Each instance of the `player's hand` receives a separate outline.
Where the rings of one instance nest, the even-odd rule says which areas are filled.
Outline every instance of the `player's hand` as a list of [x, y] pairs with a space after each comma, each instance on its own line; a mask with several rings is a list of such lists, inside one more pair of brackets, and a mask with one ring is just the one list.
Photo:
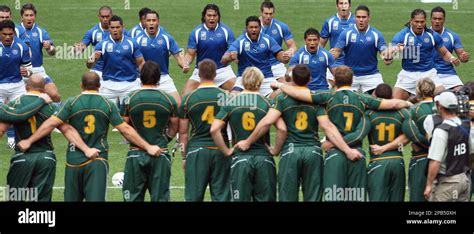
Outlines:
[[22, 77], [27, 77], [31, 76], [31, 72], [30, 72], [24, 67], [20, 66], [20, 72]]
[[52, 102], [52, 100], [46, 93], [42, 93], [38, 95], [38, 97], [43, 99], [47, 104], [48, 102], [48, 104]]
[[229, 54], [231, 60], [236, 62], [237, 64], [238, 62], [238, 54], [235, 52], [230, 52], [230, 56]]
[[424, 192], [424, 196], [426, 200], [429, 200], [430, 197], [432, 192], [432, 185], [426, 185]]
[[189, 72], [190, 68], [188, 63], [186, 61], [186, 65], [185, 63], [184, 66], [182, 68], [182, 72], [185, 74]]
[[293, 53], [292, 49], [288, 49], [287, 51], [283, 52], [282, 57], [283, 61], [281, 62], [285, 63], [288, 63], [291, 58]]
[[274, 90], [278, 90], [283, 84], [283, 83], [276, 81], [274, 83], [273, 81], [270, 85], [270, 87]]
[[95, 148], [91, 148], [87, 149], [84, 153], [87, 158], [91, 159], [95, 158], [99, 156], [100, 150], [99, 150]]
[[355, 149], [351, 149], [347, 152], [344, 153], [346, 153], [346, 157], [350, 160], [352, 161], [356, 161], [360, 160], [363, 156], [361, 152], [359, 150]]
[[334, 58], [336, 55], [336, 49], [334, 48], [330, 49], [329, 51]]
[[453, 56], [450, 58], [450, 61], [453, 65], [458, 66], [461, 62], [459, 59]]
[[460, 56], [460, 58], [461, 62], [465, 63], [469, 61], [470, 57], [470, 56], [468, 52], [463, 52]]
[[396, 45], [396, 49], [395, 52], [402, 51], [404, 49], [405, 45], [403, 43], [399, 43]]
[[80, 53], [82, 53], [85, 48], [85, 45], [80, 42], [76, 42], [74, 45], [75, 52], [79, 54]]
[[31, 142], [27, 139], [23, 140], [22, 140], [17, 143], [16, 146], [20, 151], [25, 152], [31, 147]]
[[268, 144], [266, 144], [264, 145], [268, 148], [267, 149], [272, 156], [277, 156], [277, 154], [278, 154], [272, 146]]
[[47, 40], [46, 40], [42, 42], [43, 48], [49, 51], [51, 47], [51, 42]]
[[150, 146], [147, 150], [147, 153], [152, 156], [160, 156], [161, 154], [161, 148], [156, 145], [154, 145]]
[[186, 161], [184, 158], [182, 161], [182, 168], [184, 172], [186, 168]]
[[327, 140], [325, 141], [323, 141], [321, 145], [322, 149], [326, 152], [328, 152], [330, 149], [334, 148], [334, 144], [331, 142]]
[[418, 152], [421, 150], [421, 146], [420, 148], [417, 144], [412, 144], [412, 148], [413, 152]]
[[250, 145], [248, 141], [246, 140], [242, 140], [240, 141], [236, 144], [234, 145], [234, 149], [235, 148], [239, 149], [243, 151], [247, 151], [250, 147]]
[[233, 147], [229, 149], [225, 152], [224, 151], [224, 156], [229, 157], [231, 157], [233, 154], [235, 148]]
[[385, 150], [383, 146], [375, 145], [370, 145], [370, 149], [373, 154], [376, 155], [380, 155], [384, 153], [385, 151]]

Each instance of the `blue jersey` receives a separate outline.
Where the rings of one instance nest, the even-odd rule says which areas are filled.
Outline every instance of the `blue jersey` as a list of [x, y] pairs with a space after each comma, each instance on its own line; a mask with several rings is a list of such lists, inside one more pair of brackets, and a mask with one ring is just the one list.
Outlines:
[[[261, 32], [273, 38], [281, 48], [283, 46], [283, 42], [289, 40], [293, 38], [293, 36], [288, 26], [284, 23], [276, 19], [272, 19], [272, 20], [269, 26], [264, 26], [262, 23]], [[270, 61], [270, 62], [272, 66], [281, 63], [273, 56]]]
[[217, 69], [225, 67], [220, 61], [222, 57], [227, 50], [231, 44], [235, 39], [233, 32], [229, 27], [222, 23], [217, 24], [216, 29], [208, 29], [204, 23], [195, 28], [189, 35], [188, 44], [188, 49], [192, 49], [196, 50], [197, 55], [196, 66], [197, 69], [199, 62], [205, 59], [212, 59], [217, 65]]
[[0, 41], [0, 83], [14, 83], [22, 81], [22, 77], [20, 71], [20, 66], [28, 64], [31, 62], [28, 46], [22, 41], [15, 38], [10, 46], [5, 46]]
[[299, 48], [299, 49], [291, 59], [289, 65], [290, 67], [294, 66], [298, 64], [306, 64], [310, 68], [311, 72], [311, 80], [308, 85], [309, 90], [325, 90], [329, 89], [329, 87], [326, 78], [326, 72], [328, 68], [335, 68], [335, 62], [334, 57], [325, 49], [319, 46], [316, 53], [310, 53], [306, 48], [306, 46]]
[[110, 36], [96, 45], [95, 50], [102, 52], [102, 57], [104, 62], [103, 71], [103, 80], [126, 81], [130, 82], [135, 81], [138, 76], [139, 78], [139, 73], [137, 65], [135, 61], [136, 58], [143, 57], [138, 45], [132, 38], [123, 35], [122, 40], [117, 42], [113, 40]]
[[[96, 45], [104, 39], [108, 38], [110, 34], [108, 30], [102, 28], [100, 24], [101, 23], [99, 23], [86, 32], [82, 40], [82, 43], [87, 46], [91, 44], [95, 47]], [[92, 69], [99, 71], [102, 71], [103, 65], [103, 61], [101, 57], [96, 63]]]
[[435, 50], [443, 47], [443, 42], [439, 34], [430, 30], [426, 31], [423, 31], [421, 35], [416, 35], [411, 29], [411, 27], [406, 27], [403, 29], [394, 36], [392, 43], [394, 46], [400, 43], [404, 45], [403, 54], [402, 64], [402, 68], [406, 71], [413, 72], [424, 72], [433, 69], [434, 67], [433, 53], [437, 51]]
[[[443, 28], [443, 32], [439, 35], [442, 37], [443, 43], [447, 50], [453, 54], [453, 52], [457, 49], [463, 48], [460, 38], [457, 33], [454, 32], [446, 28]], [[436, 69], [438, 74], [446, 74], [457, 75], [456, 71], [451, 63], [446, 62], [439, 54], [435, 49], [433, 52], [433, 57]]]
[[15, 31], [16, 37], [17, 37], [23, 40], [24, 42], [26, 38], [25, 33], [25, 29], [20, 25], [15, 25]]
[[[336, 14], [325, 20], [322, 29], [320, 33], [320, 37], [325, 39], [329, 39], [330, 47], [331, 49], [335, 47], [340, 35], [344, 30], [348, 28], [352, 28], [355, 24], [355, 17], [350, 12], [348, 19], [341, 19], [338, 14], [337, 12]], [[342, 53], [336, 61], [336, 66], [340, 66], [344, 64], [344, 53], [343, 55]]]
[[[125, 35], [126, 35], [132, 38], [136, 38], [142, 35], [146, 30], [146, 28], [142, 27], [141, 23], [140, 23], [136, 25], [129, 31], [124, 30]], [[159, 26], [159, 30], [163, 32], [167, 32], [164, 27]]]
[[42, 53], [43, 46], [43, 42], [45, 41], [49, 41], [53, 46], [53, 43], [47, 31], [35, 24], [33, 26], [31, 29], [26, 29], [22, 23], [21, 26], [25, 31], [25, 40], [23, 41], [29, 45], [32, 55], [31, 61], [33, 67], [41, 67], [43, 64], [43, 51]]
[[136, 39], [136, 41], [145, 60], [146, 61], [150, 60], [155, 62], [159, 64], [161, 73], [163, 75], [169, 74], [169, 58], [170, 54], [174, 55], [182, 51], [179, 47], [175, 40], [172, 36], [165, 32], [158, 30], [157, 34], [153, 37], [149, 35], [145, 32]]
[[264, 75], [265, 78], [273, 77], [270, 61], [271, 57], [276, 56], [276, 54], [282, 50], [282, 49], [277, 43], [274, 39], [265, 34], [260, 33], [259, 37], [257, 41], [252, 41], [245, 32], [237, 40], [232, 43], [227, 52], [237, 52], [238, 56], [238, 77], [242, 76], [243, 72], [247, 67], [254, 66], [260, 69]]
[[360, 32], [356, 26], [347, 29], [342, 32], [335, 47], [343, 50], [345, 54], [344, 60], [344, 64], [352, 68], [355, 76], [373, 75], [374, 74], [379, 73], [378, 66], [377, 52], [387, 49], [387, 47], [383, 35], [377, 30], [369, 25], [366, 32]]

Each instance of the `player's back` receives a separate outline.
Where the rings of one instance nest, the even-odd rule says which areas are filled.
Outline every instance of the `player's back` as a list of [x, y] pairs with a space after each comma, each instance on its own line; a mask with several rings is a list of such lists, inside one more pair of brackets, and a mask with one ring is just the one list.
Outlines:
[[177, 111], [176, 102], [173, 97], [159, 90], [152, 88], [145, 89], [141, 89], [130, 93], [125, 101], [125, 116], [129, 116], [131, 125], [136, 129], [140, 136], [150, 144], [157, 145], [161, 148], [166, 148], [168, 144], [168, 137], [166, 136], [166, 132], [170, 119], [177, 116]]
[[[369, 143], [381, 146], [387, 144], [391, 142], [396, 138], [403, 133], [402, 131], [403, 123], [409, 116], [408, 111], [401, 109], [403, 110], [395, 110], [375, 111], [371, 110], [366, 112], [370, 120], [371, 124], [371, 130], [369, 134]], [[400, 156], [404, 152], [400, 152], [397, 150], [390, 150], [392, 151], [387, 151], [382, 154], [377, 156]]]
[[[29, 138], [49, 117], [53, 114], [55, 110], [55, 106], [51, 104], [45, 105], [33, 116], [26, 121], [14, 124], [15, 132], [15, 141], [18, 142], [21, 140]], [[48, 133], [48, 135], [44, 137], [32, 144], [28, 151], [29, 152], [38, 152], [51, 151], [54, 149], [51, 141], [51, 137]], [[8, 104], [14, 108], [19, 108], [27, 105], [39, 98], [36, 94], [29, 93], [21, 96], [17, 99]], [[22, 152], [16, 147], [16, 153]]]
[[[233, 140], [236, 142], [247, 139], [251, 134], [259, 121], [263, 119], [267, 113], [270, 106], [270, 102], [258, 93], [254, 92], [244, 92], [235, 97], [236, 102], [235, 105], [224, 107], [229, 109], [227, 112], [233, 136]], [[266, 145], [270, 143], [269, 132], [252, 144], [249, 150], [245, 152], [236, 151], [237, 154], [268, 155], [268, 151]], [[229, 104], [233, 104], [230, 101]]]
[[188, 143], [188, 147], [214, 147], [215, 144], [210, 134], [210, 130], [212, 122], [222, 106], [220, 102], [225, 99], [226, 95], [225, 91], [215, 86], [207, 86], [202, 86], [183, 98], [182, 112], [181, 117], [189, 119], [191, 124], [191, 135]]
[[338, 129], [342, 136], [355, 131], [358, 124], [361, 119], [362, 121], [365, 111], [365, 104], [361, 96], [364, 95], [352, 91], [348, 89], [341, 89], [333, 93], [333, 97], [328, 100], [326, 108], [330, 119]]
[[321, 107], [303, 102], [298, 101], [291, 97], [285, 94], [279, 94], [276, 98], [273, 108], [281, 112], [284, 121], [287, 127], [288, 135], [284, 145], [287, 145], [291, 143], [296, 146], [309, 146], [320, 145], [319, 139], [318, 128], [319, 125], [316, 117], [325, 114], [325, 110]]
[[430, 99], [429, 101], [425, 101], [418, 103], [411, 108], [410, 111], [412, 118], [413, 119], [421, 134], [426, 135], [426, 132], [423, 125], [424, 121], [428, 115], [430, 115], [434, 113], [433, 109], [434, 105], [432, 101]]

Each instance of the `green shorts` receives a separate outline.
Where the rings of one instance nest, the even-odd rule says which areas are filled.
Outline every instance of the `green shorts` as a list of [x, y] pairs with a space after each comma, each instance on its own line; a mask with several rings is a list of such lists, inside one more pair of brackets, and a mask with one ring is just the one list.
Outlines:
[[428, 160], [427, 155], [421, 155], [419, 156], [413, 156], [410, 161], [409, 170], [408, 182], [410, 201], [417, 202], [426, 201], [424, 194], [424, 190], [426, 186], [427, 178], [428, 164]]
[[368, 192], [370, 201], [384, 201], [403, 202], [405, 194], [405, 166], [403, 156], [387, 156], [385, 157], [380, 157], [371, 159], [368, 169]]
[[105, 201], [107, 185], [107, 176], [109, 168], [107, 160], [99, 157], [92, 160], [89, 160], [79, 165], [74, 165], [66, 164], [65, 179], [65, 183], [64, 200], [70, 202], [80, 202], [84, 200], [89, 201]]

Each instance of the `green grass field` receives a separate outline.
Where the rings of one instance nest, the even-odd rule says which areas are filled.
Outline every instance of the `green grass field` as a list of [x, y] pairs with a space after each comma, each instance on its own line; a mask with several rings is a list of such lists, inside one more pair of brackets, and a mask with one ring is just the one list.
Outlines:
[[[37, 23], [48, 31], [54, 43], [64, 51], [64, 46], [71, 46], [82, 39], [84, 33], [98, 22], [97, 15], [98, 8], [103, 5], [110, 5], [113, 9], [115, 14], [120, 16], [124, 19], [125, 27], [130, 28], [138, 23], [138, 13], [139, 9], [146, 6], [159, 11], [161, 24], [177, 41], [182, 48], [186, 48], [188, 36], [192, 29], [200, 23], [201, 10], [208, 1], [190, 0], [157, 0], [153, 1], [141, 0], [35, 0], [31, 1], [37, 8]], [[276, 17], [289, 25], [299, 48], [303, 43], [303, 33], [309, 27], [314, 27], [320, 30], [325, 19], [336, 12], [335, 0], [275, 0], [276, 10]], [[438, 4], [426, 4], [416, 0], [353, 0], [353, 10], [360, 4], [365, 4], [370, 8], [372, 17], [371, 25], [383, 33], [386, 41], [390, 41], [409, 19], [411, 11], [416, 8], [421, 8], [428, 11]], [[85, 59], [69, 59], [58, 51], [57, 57], [49, 57], [45, 54], [45, 67], [49, 75], [55, 80], [63, 100], [78, 94], [81, 74], [88, 70], [85, 65]], [[457, 10], [453, 10], [453, 4], [441, 4], [447, 11], [447, 26], [459, 34], [467, 51], [474, 54], [474, 26], [467, 21], [474, 12], [474, 1], [468, 0], [458, 0]], [[259, 14], [260, 1], [250, 0], [213, 0], [221, 9], [222, 21], [234, 30], [236, 37], [241, 33], [244, 27], [246, 17]], [[65, 151], [67, 143], [61, 134], [52, 133], [57, 159], [57, 170], [53, 200], [62, 202], [63, 198]], [[109, 178], [115, 173], [124, 169], [127, 146], [119, 143], [122, 139], [120, 134], [110, 132], [109, 137], [110, 150], [109, 159], [110, 167]], [[171, 182], [171, 201], [184, 201], [184, 174], [181, 168], [181, 162], [179, 152], [173, 162]], [[6, 186], [6, 177], [9, 166], [9, 158], [14, 152], [6, 147], [6, 136], [0, 142], [0, 186]], [[400, 61], [396, 61], [390, 66], [386, 66], [381, 62], [379, 66], [385, 81], [391, 85], [395, 84], [397, 74], [401, 68]], [[182, 89], [189, 75], [182, 74], [173, 60], [170, 64], [170, 72], [178, 89]], [[463, 81], [474, 80], [469, 76], [474, 74], [474, 67], [471, 60], [468, 64], [462, 64], [457, 70]], [[15, 22], [19, 22], [19, 6], [28, 2], [24, 0], [7, 0], [1, 2], [12, 7]], [[121, 190], [113, 187], [109, 179], [109, 187], [107, 197], [108, 201], [122, 201]], [[405, 151], [406, 165], [408, 165], [409, 153], [410, 149], [406, 146]]]

